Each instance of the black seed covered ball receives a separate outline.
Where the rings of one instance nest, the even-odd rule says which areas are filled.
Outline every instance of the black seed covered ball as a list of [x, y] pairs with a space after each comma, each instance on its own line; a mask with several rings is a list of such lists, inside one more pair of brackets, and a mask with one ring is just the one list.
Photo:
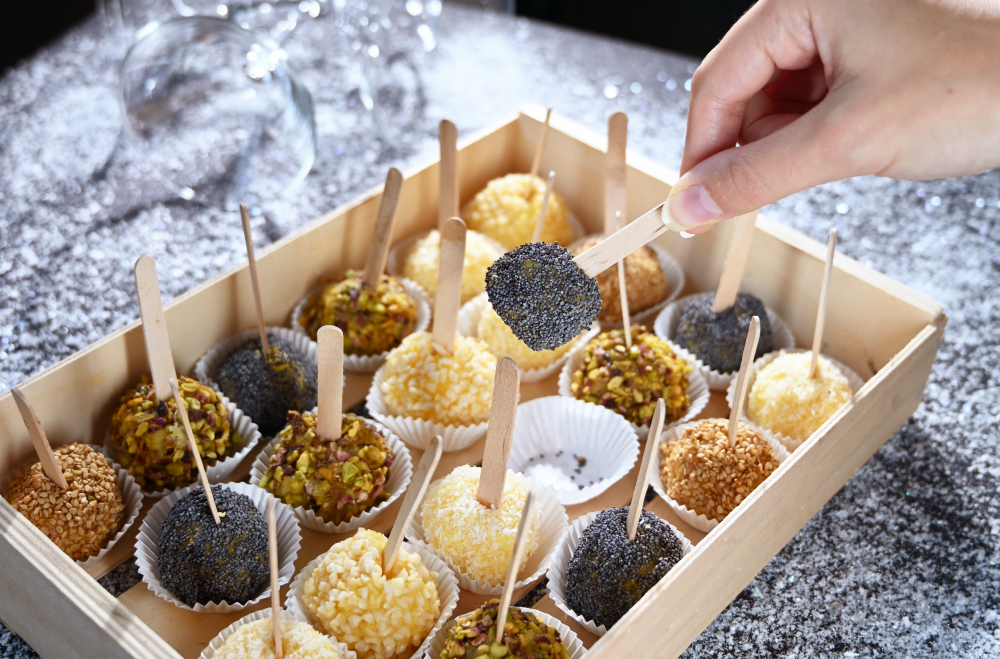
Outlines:
[[681, 559], [683, 547], [681, 539], [668, 524], [649, 512], [642, 511], [634, 542], [628, 540], [626, 530], [628, 507], [603, 510], [584, 531], [567, 567], [565, 589], [567, 602], [573, 611], [609, 629], [621, 618]]
[[486, 272], [486, 290], [492, 307], [518, 338], [533, 350], [550, 350], [561, 346], [589, 328], [601, 309], [600, 293], [597, 282], [588, 276], [574, 263], [572, 253], [556, 244], [532, 243], [522, 245], [500, 257]]
[[263, 359], [259, 337], [250, 339], [233, 350], [222, 363], [214, 377], [223, 394], [231, 400], [256, 424], [264, 437], [274, 436], [283, 429], [288, 411], [309, 411], [317, 404], [317, 366], [292, 345], [282, 339], [268, 334], [269, 359]]
[[718, 314], [714, 314], [711, 309], [715, 296], [707, 296], [689, 304], [682, 313], [675, 337], [677, 344], [692, 352], [711, 369], [724, 373], [737, 372], [741, 364], [742, 355], [752, 318], [755, 314], [760, 320], [760, 336], [754, 359], [773, 351], [771, 326], [764, 306], [759, 299], [751, 295], [739, 294], [734, 305]]
[[269, 579], [268, 537], [266, 520], [249, 497], [215, 484], [212, 490], [218, 512], [225, 513], [219, 525], [215, 524], [203, 489], [199, 487], [175, 504], [163, 522], [158, 543], [160, 580], [173, 595], [189, 606], [213, 602], [246, 603], [258, 594]]

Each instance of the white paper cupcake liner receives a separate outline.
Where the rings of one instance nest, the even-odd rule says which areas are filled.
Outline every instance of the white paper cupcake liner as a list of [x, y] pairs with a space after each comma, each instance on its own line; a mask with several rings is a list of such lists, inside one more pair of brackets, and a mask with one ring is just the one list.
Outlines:
[[[708, 403], [710, 398], [710, 390], [700, 371], [692, 365], [692, 371], [687, 375], [688, 381], [687, 391], [689, 398], [689, 406], [687, 412], [679, 419], [671, 423], [664, 423], [664, 432], [673, 427], [695, 418], [705, 407]], [[572, 392], [571, 386], [574, 373], [581, 364], [588, 342], [579, 343], [570, 353], [560, 375], [558, 383], [558, 391], [560, 396], [576, 399]], [[645, 425], [640, 426], [636, 424], [629, 422], [639, 439], [643, 440], [648, 436], [649, 427]]]
[[[714, 291], [686, 296], [671, 303], [655, 318], [654, 332], [660, 338], [669, 342], [680, 355], [692, 363], [693, 367], [701, 372], [711, 390], [724, 391], [736, 377], [738, 371], [726, 373], [709, 368], [705, 363], [692, 353], [676, 343], [675, 338], [681, 316], [688, 305], [698, 300], [715, 296]], [[775, 350], [795, 348], [795, 339], [791, 331], [781, 318], [773, 311], [765, 306], [772, 334], [772, 345]]]
[[[389, 498], [380, 504], [345, 522], [338, 524], [325, 521], [310, 509], [296, 506], [291, 508], [299, 522], [303, 527], [319, 532], [344, 534], [355, 530], [374, 518], [404, 494], [412, 478], [412, 460], [408, 449], [398, 437], [379, 423], [366, 419], [375, 426], [386, 441], [394, 456], [393, 463], [389, 470], [389, 476], [385, 484], [385, 491], [390, 494]], [[257, 457], [251, 471], [251, 484], [258, 487], [269, 468], [270, 459], [280, 441], [280, 437], [275, 437]]]
[[[417, 306], [417, 314], [414, 332], [424, 331], [428, 328], [431, 318], [431, 311], [430, 300], [425, 291], [417, 283], [403, 277], [396, 277]], [[374, 372], [381, 366], [390, 351], [370, 355], [355, 355], [343, 354], [343, 369], [348, 372]], [[298, 302], [292, 313], [292, 331], [308, 338], [308, 334], [305, 328], [300, 324], [299, 320], [304, 312], [306, 305], [311, 298], [320, 294], [325, 285], [319, 285]]]
[[[161, 582], [158, 561], [158, 543], [162, 524], [172, 507], [185, 496], [200, 485], [192, 486], [172, 492], [156, 503], [143, 520], [136, 542], [136, 563], [142, 579], [156, 596], [181, 608], [197, 612], [216, 613], [236, 612], [252, 606], [270, 596], [271, 590], [269, 580], [257, 596], [245, 603], [212, 602], [191, 607], [178, 600]], [[294, 562], [300, 547], [300, 532], [298, 523], [289, 506], [276, 501], [277, 538], [279, 557], [279, 583], [284, 584], [290, 581], [295, 571]], [[250, 497], [266, 521], [266, 504], [269, 494], [260, 488], [244, 483], [223, 483], [222, 487]]]
[[[243, 625], [270, 618], [272, 612], [269, 607], [249, 614], [238, 620], [223, 630], [214, 638], [200, 655], [198, 659], [213, 659], [217, 651], [224, 646], [227, 639]], [[327, 637], [342, 659], [357, 659], [357, 655], [344, 644], [339, 642], [331, 637]], [[282, 618], [295, 620], [291, 616], [284, 612]]]
[[[515, 583], [515, 588], [520, 588], [536, 581], [543, 576], [551, 563], [558, 548], [560, 538], [568, 525], [568, 517], [566, 511], [551, 491], [525, 478], [530, 488], [536, 495], [538, 525], [536, 535], [538, 542], [536, 549], [530, 555], [520, 573], [527, 576], [521, 578]], [[414, 515], [405, 536], [417, 546], [423, 547], [434, 553], [449, 566], [458, 578], [459, 585], [464, 589], [480, 594], [499, 596], [502, 592], [502, 584], [493, 585], [485, 581], [475, 579], [450, 560], [446, 555], [431, 544], [426, 538], [422, 523], [422, 511], [418, 509]]]
[[[467, 337], [478, 338], [478, 325], [485, 309], [489, 304], [487, 293], [483, 293], [460, 307], [456, 328], [459, 334]], [[572, 347], [550, 364], [544, 367], [533, 369], [521, 369], [520, 382], [532, 382], [544, 379], [557, 372], [565, 362], [576, 343], [589, 341], [601, 331], [596, 322], [590, 331], [582, 334], [571, 341]], [[499, 358], [505, 355], [495, 355]]]
[[436, 435], [441, 435], [443, 442], [442, 447], [445, 452], [463, 450], [485, 435], [489, 421], [470, 425], [447, 425], [417, 418], [390, 414], [381, 391], [383, 372], [380, 368], [373, 378], [366, 401], [367, 408], [372, 417], [394, 433], [408, 445], [420, 449], [426, 449], [430, 442]]
[[[522, 607], [515, 607], [520, 610], [534, 614], [541, 622], [557, 631], [566, 651], [568, 659], [581, 659], [587, 654], [587, 649], [577, 635], [566, 625], [551, 615], [534, 609]], [[427, 659], [439, 659], [440, 655], [444, 648], [448, 633], [455, 624], [458, 616], [454, 620], [450, 620], [431, 640], [424, 656]]]
[[[431, 231], [422, 231], [402, 239], [391, 248], [387, 259], [386, 272], [398, 278], [405, 278], [405, 262], [410, 251], [416, 242], [428, 235]], [[503, 254], [509, 251], [498, 242], [484, 234], [477, 232], [488, 243], [492, 244], [499, 254]], [[426, 290], [421, 287], [429, 302], [431, 308], [433, 308], [436, 291]]]
[[[235, 454], [218, 461], [212, 466], [205, 465], [206, 476], [211, 484], [221, 483], [228, 479], [244, 459], [257, 444], [261, 437], [258, 426], [226, 397], [222, 395], [222, 401], [229, 411], [230, 417], [231, 433], [235, 431], [243, 441], [242, 449]], [[105, 438], [106, 455], [117, 462], [118, 456], [117, 448], [111, 440], [109, 428]], [[167, 496], [176, 490], [164, 488], [157, 490], [142, 489], [143, 497], [156, 498]], [[209, 387], [208, 383], [201, 382]]]
[[[720, 522], [714, 519], [709, 519], [705, 514], [699, 514], [673, 499], [667, 494], [661, 473], [662, 456], [657, 446], [657, 452], [655, 456], [656, 463], [650, 474], [650, 484], [661, 498], [668, 503], [685, 522], [697, 529], [707, 533], [716, 527]], [[761, 433], [771, 446], [779, 465], [789, 457], [789, 453], [777, 440], [765, 433]], [[692, 424], [686, 424], [672, 428], [661, 441], [663, 442], [679, 439], [685, 428]], [[728, 419], [721, 420], [728, 424]]]
[[[759, 431], [768, 438], [773, 438], [779, 442], [791, 453], [808, 440], [797, 440], [772, 431], [751, 421], [747, 415], [747, 409], [744, 405], [741, 421]], [[803, 349], [782, 349], [764, 355], [755, 361], [750, 368], [745, 395], [749, 396], [759, 370], [781, 355], [812, 351]], [[821, 356], [828, 360], [841, 371], [846, 378], [853, 398], [864, 384], [864, 380], [851, 369], [844, 364], [825, 355]], [[727, 389], [726, 400], [732, 410], [735, 391], [735, 378]]]
[[[599, 496], [631, 470], [639, 456], [639, 441], [630, 423], [614, 412], [603, 407], [563, 396], [548, 396], [518, 405], [508, 466], [512, 471], [520, 472], [551, 492], [563, 506], [579, 504]], [[585, 458], [585, 464], [581, 466], [575, 456]]]
[[[436, 585], [438, 590], [440, 605], [440, 611], [437, 621], [421, 645], [409, 658], [413, 659], [423, 657], [426, 650], [442, 627], [449, 621], [453, 611], [457, 607], [460, 594], [458, 580], [450, 568], [432, 552], [421, 546], [404, 541], [403, 545], [408, 551], [418, 554], [426, 567], [432, 572], [437, 573]], [[325, 552], [314, 559], [299, 572], [287, 593], [285, 608], [291, 618], [311, 624], [320, 631], [322, 631], [303, 602], [305, 581], [310, 577], [326, 554]]]
[[[547, 573], [550, 597], [558, 608], [595, 635], [602, 636], [608, 631], [605, 625], [599, 625], [572, 610], [566, 600], [566, 575], [568, 568], [568, 564], [578, 545], [581, 537], [586, 528], [593, 522], [602, 511], [594, 511], [585, 516], [576, 519], [563, 536], [554, 560]], [[664, 522], [677, 534], [682, 544], [682, 556], [688, 555], [693, 549], [693, 545], [681, 531], [668, 522]]]

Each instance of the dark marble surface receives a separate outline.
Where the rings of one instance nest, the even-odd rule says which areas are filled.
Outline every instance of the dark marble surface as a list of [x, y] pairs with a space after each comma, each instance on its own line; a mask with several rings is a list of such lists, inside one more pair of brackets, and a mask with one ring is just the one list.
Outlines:
[[[823, 509], [694, 643], [684, 657], [983, 657], [1000, 655], [998, 540], [1000, 536], [1000, 332], [1000, 307], [993, 292], [1000, 283], [1000, 172], [957, 180], [915, 183], [866, 178], [827, 185], [797, 195], [765, 210], [770, 216], [822, 241], [833, 224], [840, 228], [842, 252], [942, 302], [951, 318], [923, 403], [913, 418]], [[120, 139], [114, 52], [96, 21], [88, 21], [0, 80], [0, 391], [67, 356], [137, 317], [130, 269], [138, 256], [147, 252], [158, 259], [165, 298], [170, 298], [245, 259], [237, 216], [172, 198]], [[296, 195], [265, 205], [255, 235], [265, 245], [381, 180], [388, 165], [416, 163], [436, 154], [436, 120], [447, 115], [465, 135], [527, 102], [546, 104], [599, 132], [613, 109], [630, 113], [630, 148], [675, 168], [680, 160], [688, 96], [684, 86], [697, 64], [683, 57], [525, 21], [486, 15], [448, 5], [440, 20], [439, 49], [419, 63], [429, 101], [421, 127], [391, 146], [372, 138], [372, 123], [338, 71], [342, 61], [324, 56], [333, 39], [322, 21], [303, 27], [287, 44], [288, 54], [314, 96], [319, 137], [317, 163]], [[23, 643], [0, 627], [0, 658], [34, 656]], [[102, 582], [112, 589], [126, 587], [136, 579], [127, 566]]]

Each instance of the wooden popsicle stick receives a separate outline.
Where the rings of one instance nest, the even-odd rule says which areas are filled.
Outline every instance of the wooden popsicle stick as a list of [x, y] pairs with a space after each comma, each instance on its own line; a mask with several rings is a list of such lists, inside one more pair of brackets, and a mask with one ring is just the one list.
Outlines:
[[154, 259], [148, 256], [143, 256], [137, 260], [134, 271], [139, 307], [148, 359], [155, 392], [158, 400], [163, 401], [171, 397], [170, 379], [176, 379], [176, 373], [171, 352]]
[[398, 168], [393, 167], [388, 170], [385, 182], [377, 218], [369, 249], [362, 282], [364, 287], [377, 288], [385, 269], [388, 256], [398, 202], [404, 177]]
[[808, 375], [809, 379], [815, 376], [822, 340], [824, 329], [828, 295], [831, 279], [838, 233], [836, 228], [832, 228], [829, 235], [823, 282], [822, 282], [812, 347], [812, 354]]
[[544, 227], [547, 210], [553, 186], [555, 171], [550, 171], [548, 177], [539, 215], [535, 226], [531, 242], [536, 243], [541, 241], [541, 235]]
[[542, 156], [546, 146], [548, 130], [552, 112], [552, 107], [547, 108], [545, 120], [542, 126], [535, 152], [533, 158], [530, 173], [532, 177], [536, 176], [539, 170]]
[[321, 438], [331, 440], [340, 440], [342, 421], [343, 377], [343, 334], [339, 327], [328, 325], [320, 328], [317, 334], [318, 352], [318, 377], [317, 388], [318, 408], [317, 431]]
[[457, 129], [451, 121], [445, 119], [440, 122], [439, 130], [440, 163], [439, 167], [440, 179], [439, 229], [443, 230], [445, 223], [451, 218], [459, 216], [459, 181], [457, 157]]
[[[626, 347], [630, 350], [632, 346], [632, 340], [630, 328], [630, 317], [626, 286], [625, 268], [624, 259], [618, 260], [618, 274], [620, 301]], [[616, 214], [616, 230], [621, 228], [621, 213], [619, 210]]]
[[212, 491], [194, 435], [190, 425], [187, 410], [181, 397], [176, 378], [170, 378], [169, 384], [177, 409], [176, 413], [180, 416], [185, 433], [199, 473], [200, 480], [205, 491], [210, 510], [216, 525], [221, 524], [221, 517], [217, 510]]
[[45, 434], [42, 424], [30, 402], [16, 385], [11, 391], [23, 421], [27, 429], [34, 448], [38, 456], [44, 473], [51, 480], [59, 487], [64, 490], [68, 488], [68, 484]]
[[267, 515], [269, 550], [269, 564], [271, 592], [271, 612], [273, 632], [275, 659], [283, 659], [282, 629], [281, 622], [281, 609], [282, 605], [280, 595], [279, 570], [279, 562], [277, 538], [275, 504], [275, 498], [270, 496], [267, 499]]
[[434, 474], [443, 452], [443, 441], [440, 435], [436, 435], [425, 451], [410, 484], [388, 537], [383, 553], [383, 564], [382, 569], [383, 575], [388, 575], [394, 563], [403, 542], [407, 527], [421, 503]]
[[499, 508], [502, 501], [509, 454], [511, 448], [518, 396], [520, 372], [515, 362], [507, 357], [498, 360], [495, 376], [494, 387], [477, 497], [480, 504], [492, 508]]
[[712, 312], [717, 314], [733, 306], [736, 300], [740, 284], [747, 262], [754, 233], [757, 211], [735, 218], [732, 236], [712, 307]]
[[758, 316], [753, 316], [744, 348], [741, 364], [734, 392], [734, 402], [729, 419], [728, 430], [729, 448], [734, 450], [737, 437], [738, 424], [745, 401], [750, 367], [754, 360], [760, 334], [760, 321]]
[[255, 304], [263, 356], [268, 360], [270, 354], [264, 313], [260, 291], [259, 280], [252, 235], [249, 210], [245, 204], [240, 204], [239, 206], [246, 245]]
[[449, 353], [453, 352], [454, 348], [457, 319], [461, 303], [462, 278], [466, 243], [466, 225], [461, 219], [454, 217], [446, 222], [441, 231], [441, 239], [438, 287], [436, 291], [432, 335], [432, 340]]
[[621, 228], [616, 223], [616, 212], [625, 212], [627, 207], [626, 186], [626, 156], [628, 119], [626, 113], [620, 111], [612, 114], [608, 121], [608, 144], [605, 159], [606, 174], [605, 181], [605, 212], [604, 231], [606, 237]]
[[509, 563], [497, 612], [497, 620], [496, 644], [502, 644], [505, 622], [517, 579], [518, 570], [524, 554], [528, 532], [534, 514], [535, 502], [534, 492], [529, 491], [525, 502], [517, 529], [511, 558]]
[[664, 221], [667, 217], [664, 213], [664, 204], [660, 204], [621, 229], [615, 232], [591, 248], [573, 259], [588, 277], [595, 277], [618, 261], [670, 229]]
[[658, 401], [652, 418], [638, 477], [629, 509], [626, 528], [629, 541], [634, 541], [638, 525], [644, 505], [645, 497], [649, 483], [651, 469], [656, 462], [653, 458], [662, 432], [665, 418], [665, 405], [662, 397]]

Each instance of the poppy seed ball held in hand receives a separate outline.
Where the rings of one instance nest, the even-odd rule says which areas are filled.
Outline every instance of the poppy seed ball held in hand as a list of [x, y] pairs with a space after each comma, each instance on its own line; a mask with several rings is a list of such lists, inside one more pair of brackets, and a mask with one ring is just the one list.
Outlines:
[[600, 292], [596, 281], [586, 275], [574, 261], [571, 252], [557, 244], [531, 243], [522, 245], [500, 257], [486, 272], [486, 290], [492, 307], [518, 338], [533, 350], [552, 350], [566, 343], [589, 328], [601, 310]]
[[753, 295], [739, 294], [733, 306], [718, 313], [713, 313], [714, 295], [697, 299], [686, 306], [679, 321], [675, 339], [678, 344], [694, 354], [711, 369], [724, 373], [739, 371], [746, 339], [752, 319], [756, 315], [760, 320], [760, 335], [754, 360], [773, 350], [772, 331], [764, 304]]

